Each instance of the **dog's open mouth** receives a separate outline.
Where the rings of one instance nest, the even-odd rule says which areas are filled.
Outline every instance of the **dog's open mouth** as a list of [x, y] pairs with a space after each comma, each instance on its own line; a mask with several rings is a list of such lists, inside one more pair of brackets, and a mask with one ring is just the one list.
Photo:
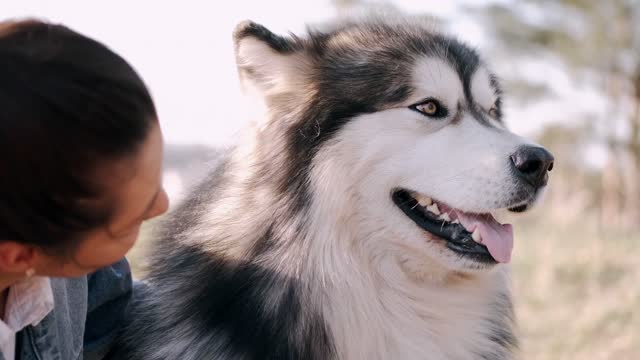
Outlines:
[[461, 255], [470, 257], [477, 261], [484, 262], [501, 262], [505, 263], [510, 261], [513, 244], [513, 233], [511, 224], [500, 224], [490, 213], [484, 214], [472, 214], [455, 209], [424, 195], [406, 190], [400, 189], [393, 192], [392, 199], [399, 208], [422, 229], [446, 241], [446, 246], [453, 251]]

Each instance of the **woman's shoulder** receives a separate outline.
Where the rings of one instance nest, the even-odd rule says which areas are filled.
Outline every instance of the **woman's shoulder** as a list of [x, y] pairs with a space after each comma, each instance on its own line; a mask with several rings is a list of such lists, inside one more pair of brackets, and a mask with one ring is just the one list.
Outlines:
[[127, 261], [123, 259], [119, 262], [82, 277], [76, 278], [51, 278], [51, 285], [54, 297], [54, 309], [43, 321], [30, 329], [30, 341], [35, 349], [43, 355], [61, 354], [63, 358], [77, 358], [80, 352], [84, 353], [84, 359], [100, 358], [108, 349], [116, 333], [125, 320], [126, 310], [132, 295], [132, 285], [130, 268]]
[[63, 304], [69, 304], [74, 308], [79, 309], [86, 308], [86, 311], [91, 311], [108, 301], [119, 298], [123, 295], [131, 292], [132, 286], [131, 270], [126, 259], [122, 260], [110, 266], [98, 270], [85, 276], [74, 278], [51, 278], [51, 284], [54, 295], [56, 307]]

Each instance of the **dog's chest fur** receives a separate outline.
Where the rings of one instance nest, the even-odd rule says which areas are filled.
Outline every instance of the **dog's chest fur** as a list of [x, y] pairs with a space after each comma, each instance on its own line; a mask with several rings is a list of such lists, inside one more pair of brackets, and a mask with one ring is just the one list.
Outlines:
[[[452, 279], [453, 284], [448, 287], [414, 284], [403, 284], [395, 282], [393, 287], [377, 284], [363, 285], [349, 284], [341, 289], [335, 289], [337, 295], [333, 301], [329, 299], [323, 308], [334, 342], [335, 350], [339, 359], [461, 359], [511, 359], [516, 346], [513, 324], [513, 312], [507, 289], [495, 279]], [[490, 277], [505, 278], [503, 273], [494, 273]], [[399, 293], [400, 288], [413, 290]]]

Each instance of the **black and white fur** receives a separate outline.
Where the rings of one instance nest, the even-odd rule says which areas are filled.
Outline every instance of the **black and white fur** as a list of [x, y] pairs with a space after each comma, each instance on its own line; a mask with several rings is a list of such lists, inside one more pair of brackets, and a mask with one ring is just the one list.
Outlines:
[[[501, 119], [498, 81], [474, 50], [436, 30], [423, 20], [397, 19], [368, 19], [337, 23], [322, 30], [311, 30], [304, 37], [276, 35], [252, 21], [240, 24], [234, 32], [239, 73], [246, 87], [258, 94], [266, 109], [264, 117], [250, 128], [245, 138], [162, 225], [150, 268], [148, 296], [134, 307], [133, 320], [120, 345], [116, 359], [142, 360], [175, 359], [372, 359], [513, 359], [517, 346], [506, 265], [481, 264], [452, 252], [406, 217], [391, 200], [391, 191], [402, 186], [431, 195], [467, 212], [484, 212], [533, 202], [537, 194], [519, 192], [519, 181], [510, 170], [509, 155], [528, 142], [506, 130]], [[444, 119], [430, 119], [408, 107], [428, 97], [438, 98], [452, 113]]]

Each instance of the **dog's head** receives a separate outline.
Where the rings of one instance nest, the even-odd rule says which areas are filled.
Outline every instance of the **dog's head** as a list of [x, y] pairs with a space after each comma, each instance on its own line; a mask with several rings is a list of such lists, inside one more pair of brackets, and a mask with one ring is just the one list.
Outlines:
[[349, 222], [360, 231], [362, 241], [379, 241], [373, 246], [383, 250], [391, 246], [438, 263], [448, 269], [462, 271], [490, 268], [494, 263], [510, 261], [513, 238], [511, 226], [498, 223], [491, 214], [497, 210], [525, 211], [534, 203], [546, 185], [554, 158], [545, 149], [508, 131], [502, 121], [501, 92], [497, 78], [476, 52], [455, 39], [440, 34], [425, 22], [368, 20], [340, 24], [325, 31], [310, 31], [307, 37], [282, 37], [253, 22], [239, 24], [235, 34], [237, 57], [241, 78], [261, 94], [269, 113], [268, 120], [261, 125], [259, 139], [268, 150], [261, 150], [262, 176], [270, 179], [277, 191], [291, 197], [299, 210], [314, 201], [340, 221]]

